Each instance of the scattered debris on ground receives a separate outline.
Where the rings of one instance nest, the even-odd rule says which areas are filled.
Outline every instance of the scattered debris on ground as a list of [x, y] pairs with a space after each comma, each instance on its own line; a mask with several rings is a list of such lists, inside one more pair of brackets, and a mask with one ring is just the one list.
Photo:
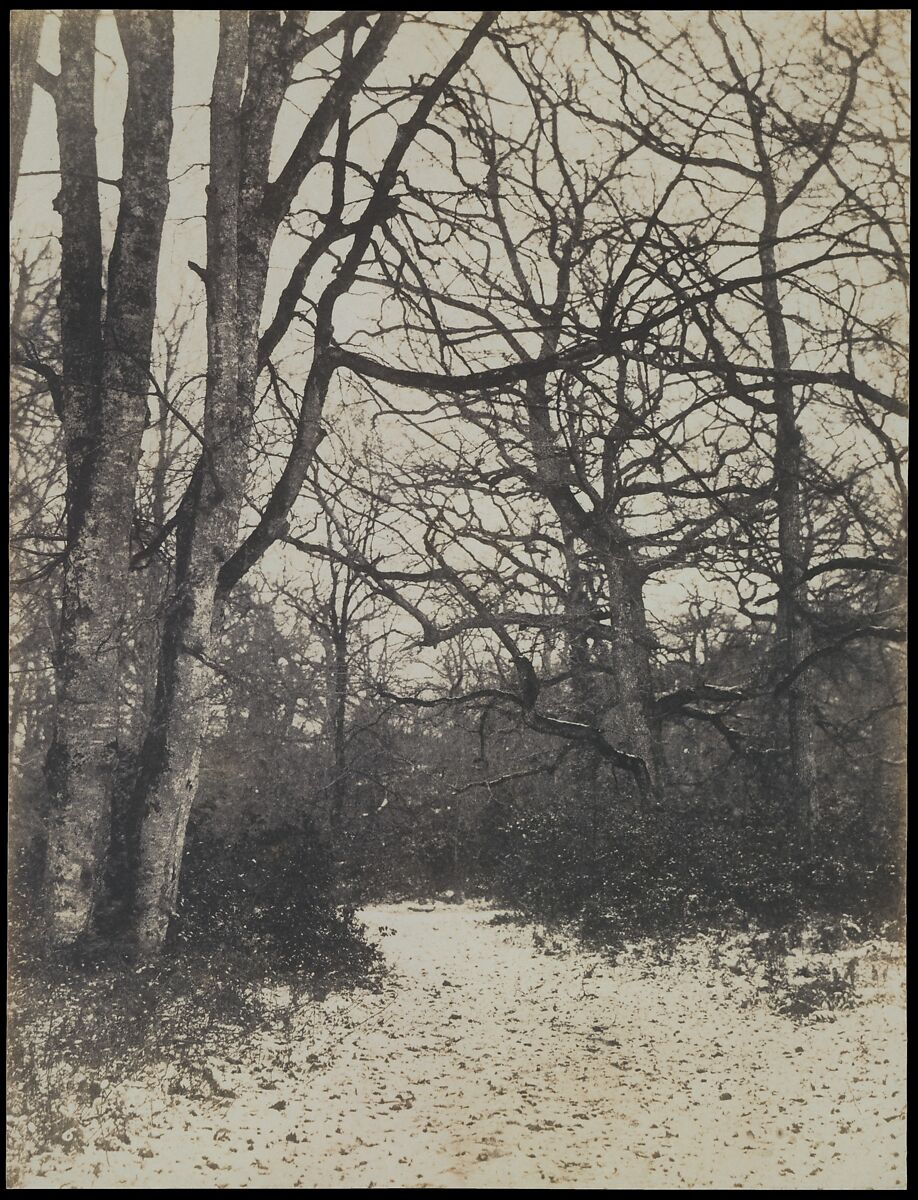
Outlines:
[[[121, 1089], [123, 1119], [117, 1135], [103, 1129], [69, 1155], [62, 1147], [25, 1164], [18, 1188], [318, 1187], [447, 1187], [897, 1189], [905, 1188], [904, 970], [892, 943], [870, 943], [855, 952], [836, 951], [832, 974], [857, 982], [858, 1004], [825, 1005], [806, 1014], [777, 1011], [765, 995], [775, 980], [741, 940], [716, 945], [698, 938], [661, 957], [646, 944], [614, 956], [585, 950], [565, 936], [511, 923], [483, 904], [381, 905], [362, 914], [372, 933], [379, 931], [391, 972], [380, 992], [330, 994], [323, 1002], [299, 1002], [282, 990], [273, 998], [279, 1009], [296, 1004], [284, 1034], [266, 1034], [231, 1057], [202, 1063], [202, 1086], [191, 1094], [170, 1093], [149, 1083]], [[785, 967], [785, 977], [806, 984], [808, 972], [827, 975], [815, 951]]]

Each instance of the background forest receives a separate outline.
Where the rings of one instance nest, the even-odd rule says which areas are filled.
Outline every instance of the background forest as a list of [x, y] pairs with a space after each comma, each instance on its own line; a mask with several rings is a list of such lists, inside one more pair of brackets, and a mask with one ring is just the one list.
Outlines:
[[342, 13], [64, 10], [17, 14], [13, 66], [13, 345], [12, 892], [22, 929], [59, 953], [154, 955], [198, 933], [314, 962], [320, 926], [334, 942], [350, 908], [371, 898], [482, 893], [607, 939], [841, 915], [865, 930], [899, 918], [903, 837], [906, 229], [905, 11], [759, 12]]

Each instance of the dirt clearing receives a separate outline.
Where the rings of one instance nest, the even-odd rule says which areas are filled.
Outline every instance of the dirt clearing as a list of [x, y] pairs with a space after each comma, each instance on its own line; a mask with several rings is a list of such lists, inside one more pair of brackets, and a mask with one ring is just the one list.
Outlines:
[[206, 1068], [215, 1089], [234, 1093], [202, 1099], [171, 1095], [149, 1083], [126, 1092], [126, 1138], [31, 1164], [19, 1188], [423, 1187], [900, 1189], [904, 1187], [904, 1021], [900, 967], [878, 955], [866, 1004], [798, 1024], [767, 1009], [741, 963], [726, 973], [706, 967], [699, 945], [688, 946], [666, 964], [626, 954], [616, 963], [524, 926], [493, 923], [494, 911], [481, 905], [399, 905], [376, 907], [363, 913], [372, 935], [379, 929], [392, 974], [382, 992], [333, 997], [298, 1016], [293, 1046], [266, 1037], [259, 1046], [239, 1047], [238, 1061]]

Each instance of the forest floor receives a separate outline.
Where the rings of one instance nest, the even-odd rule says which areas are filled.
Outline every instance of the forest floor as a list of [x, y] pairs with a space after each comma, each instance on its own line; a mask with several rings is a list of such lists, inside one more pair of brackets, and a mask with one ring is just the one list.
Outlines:
[[771, 1011], [759, 993], [760, 984], [737, 942], [737, 961], [715, 970], [700, 939], [668, 957], [630, 952], [614, 960], [545, 931], [503, 920], [484, 904], [383, 905], [362, 913], [371, 934], [380, 933], [390, 972], [381, 991], [333, 995], [294, 1014], [286, 1040], [276, 1031], [206, 1069], [211, 1095], [176, 1096], [149, 1080], [126, 1091], [124, 1124], [118, 1137], [99, 1136], [71, 1154], [38, 1156], [25, 1166], [16, 1188], [426, 1187], [900, 1189], [905, 1187], [903, 967], [887, 944], [874, 943], [861, 952], [862, 1004], [796, 1021]]

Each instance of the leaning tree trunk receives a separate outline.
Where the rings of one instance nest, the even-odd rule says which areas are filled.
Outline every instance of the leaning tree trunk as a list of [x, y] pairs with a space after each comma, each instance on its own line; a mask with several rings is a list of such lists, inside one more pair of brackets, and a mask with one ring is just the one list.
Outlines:
[[212, 92], [210, 146], [211, 173], [207, 205], [207, 312], [208, 374], [203, 434], [204, 452], [187, 516], [177, 538], [176, 584], [164, 632], [154, 716], [144, 750], [144, 763], [137, 790], [143, 813], [133, 919], [133, 935], [141, 953], [155, 953], [162, 947], [174, 909], [187, 824], [197, 789], [203, 740], [208, 720], [206, 661], [217, 637], [216, 587], [218, 572], [236, 542], [246, 472], [248, 407], [240, 396], [238, 223], [240, 183], [240, 108], [247, 53], [247, 25], [245, 12], [222, 10], [220, 20], [220, 42]]
[[23, 149], [31, 110], [38, 50], [44, 18], [43, 10], [13, 10], [10, 19], [10, 219], [12, 219], [17, 191]]
[[129, 85], [124, 127], [123, 176], [118, 222], [108, 270], [109, 291], [104, 330], [102, 326], [102, 255], [93, 106], [95, 10], [65, 10], [61, 20], [61, 71], [56, 89], [60, 154], [61, 274], [62, 417], [67, 461], [67, 543], [62, 602], [56, 725], [47, 763], [51, 821], [48, 852], [51, 934], [54, 943], [67, 946], [88, 930], [106, 846], [111, 790], [117, 755], [119, 647], [129, 609], [128, 574], [134, 493], [145, 421], [160, 239], [168, 198], [167, 164], [171, 137], [172, 44], [171, 14], [159, 12], [123, 12], [117, 17], [128, 64]]
[[144, 812], [133, 933], [140, 952], [153, 955], [162, 946], [175, 905], [187, 823], [195, 795], [208, 712], [204, 697], [206, 660], [229, 592], [280, 534], [323, 434], [319, 419], [334, 365], [327, 360], [335, 300], [352, 282], [395, 181], [402, 156], [438, 98], [496, 16], [487, 13], [427, 92], [411, 120], [403, 125], [378, 178], [371, 203], [358, 225], [347, 260], [326, 290], [317, 313], [313, 364], [307, 381], [292, 453], [255, 529], [233, 553], [242, 504], [257, 375], [261, 365], [257, 336], [272, 241], [303, 181], [318, 162], [329, 133], [381, 59], [405, 15], [385, 13], [377, 20], [358, 52], [315, 109], [289, 161], [274, 182], [267, 182], [273, 129], [296, 59], [314, 40], [303, 34], [303, 21], [293, 21], [292, 40], [283, 53], [291, 13], [280, 30], [277, 15], [223, 10], [211, 108], [211, 169], [207, 212], [208, 386], [205, 400], [204, 447], [188, 512], [177, 546], [176, 587], [164, 635], [154, 717], [146, 742], [144, 768], [137, 788]]

